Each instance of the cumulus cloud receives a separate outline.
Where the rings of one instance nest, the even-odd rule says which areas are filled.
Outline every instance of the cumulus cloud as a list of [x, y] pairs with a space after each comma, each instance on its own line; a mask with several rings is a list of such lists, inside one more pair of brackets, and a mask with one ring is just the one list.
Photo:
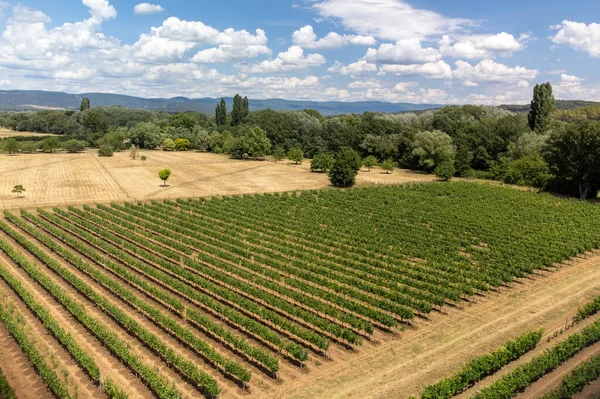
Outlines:
[[328, 0], [318, 1], [311, 7], [322, 17], [339, 20], [345, 28], [363, 35], [373, 36], [377, 38], [397, 41], [398, 40], [415, 38], [421, 40], [431, 36], [459, 31], [475, 23], [469, 19], [450, 18], [428, 10], [414, 8], [404, 1], [400, 0]]
[[272, 51], [267, 46], [261, 45], [248, 45], [244, 46], [232, 45], [222, 45], [218, 47], [206, 49], [200, 51], [192, 57], [191, 61], [198, 63], [219, 63], [243, 60], [244, 59], [256, 58], [262, 55], [271, 55]]
[[397, 65], [387, 64], [381, 65], [379, 71], [384, 74], [387, 73], [392, 73], [398, 76], [420, 76], [433, 79], [452, 79], [452, 67], [442, 60], [435, 62], [431, 62], [423, 64], [403, 65], [395, 64]]
[[469, 59], [479, 59], [494, 58], [497, 56], [506, 57], [510, 56], [515, 52], [524, 50], [526, 42], [530, 39], [530, 34], [523, 34], [517, 39], [511, 34], [504, 32], [494, 35], [477, 35], [463, 36], [457, 39], [452, 38], [448, 35], [444, 35], [439, 43], [440, 47], [440, 51], [442, 55], [456, 58]]
[[593, 57], [600, 57], [600, 24], [596, 23], [591, 23], [588, 25], [584, 23], [565, 20], [560, 24], [550, 28], [558, 30], [555, 36], [551, 37], [552, 42], [558, 45], [568, 45], [577, 50], [584, 51]]
[[293, 43], [304, 48], [313, 49], [334, 49], [343, 47], [350, 44], [366, 46], [371, 45], [375, 45], [376, 41], [374, 37], [370, 36], [352, 35], [341, 35], [334, 32], [330, 32], [319, 40], [311, 25], [307, 25], [292, 33], [292, 39]]
[[326, 61], [325, 57], [319, 54], [304, 54], [304, 50], [298, 46], [292, 46], [286, 51], [280, 52], [275, 59], [270, 60], [266, 60], [260, 63], [245, 68], [244, 71], [250, 73], [277, 73], [300, 70], [312, 67], [323, 65]]
[[142, 15], [157, 14], [165, 11], [165, 9], [161, 6], [157, 4], [145, 3], [140, 3], [134, 6], [134, 13], [137, 14]]
[[86, 6], [90, 8], [90, 13], [92, 17], [101, 20], [114, 18], [117, 16], [117, 12], [115, 8], [110, 4], [108, 0], [82, 0], [82, 3]]
[[338, 61], [334, 62], [332, 66], [328, 68], [328, 72], [336, 72], [342, 75], [350, 75], [354, 78], [362, 75], [377, 72], [377, 65], [369, 62], [364, 58], [353, 63], [346, 65]]
[[530, 80], [536, 78], [539, 74], [539, 70], [529, 69], [520, 66], [512, 67], [487, 59], [482, 61], [475, 65], [472, 65], [465, 61], [457, 61], [455, 64], [456, 67], [452, 74], [454, 78], [466, 82], [470, 82], [479, 83], [483, 82], [490, 83], [500, 83], [517, 82], [525, 80]]
[[397, 41], [395, 44], [385, 43], [380, 45], [378, 49], [370, 48], [365, 57], [367, 61], [375, 63], [386, 64], [398, 64], [402, 65], [421, 64], [435, 62], [441, 59], [441, 55], [437, 49], [431, 48], [423, 48], [420, 41], [416, 39], [405, 39]]

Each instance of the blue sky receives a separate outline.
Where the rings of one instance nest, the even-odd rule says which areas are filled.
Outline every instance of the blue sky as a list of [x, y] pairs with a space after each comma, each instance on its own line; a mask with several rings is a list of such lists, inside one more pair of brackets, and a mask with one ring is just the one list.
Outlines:
[[151, 0], [148, 4], [130, 0], [0, 0], [0, 89], [29, 89], [56, 90], [74, 93], [101, 91], [148, 97], [220, 97], [238, 93], [254, 98], [273, 98], [354, 101], [374, 100], [421, 103], [473, 103], [482, 104], [525, 103], [530, 99], [532, 87], [537, 82], [552, 81], [558, 99], [600, 100], [600, 79], [596, 74], [600, 61], [600, 1], [577, 0], [577, 6], [563, 0], [528, 1], [358, 0], [266, 0], [217, 2], [173, 0]]

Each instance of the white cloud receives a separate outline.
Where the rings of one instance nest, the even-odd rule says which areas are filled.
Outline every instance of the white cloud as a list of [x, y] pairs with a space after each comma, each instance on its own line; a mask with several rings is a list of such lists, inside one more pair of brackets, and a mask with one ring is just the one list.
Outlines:
[[137, 14], [142, 15], [157, 14], [165, 11], [165, 9], [161, 6], [157, 4], [145, 3], [140, 3], [134, 6], [134, 13]]
[[356, 80], [349, 83], [347, 87], [350, 89], [358, 89], [377, 88], [381, 88], [381, 84], [378, 80], [374, 79], [370, 79], [368, 80]]
[[364, 74], [373, 73], [377, 71], [377, 65], [372, 63], [367, 62], [364, 58], [353, 63], [346, 65], [338, 61], [337, 61], [330, 67], [328, 69], [329, 72], [336, 72], [342, 75], [351, 75], [352, 77], [356, 77]]
[[417, 82], [400, 82], [396, 84], [392, 90], [392, 91], [399, 92], [407, 92], [411, 88], [418, 86], [420, 84]]
[[298, 46], [291, 46], [287, 51], [279, 53], [275, 59], [271, 60], [266, 60], [260, 63], [244, 68], [242, 71], [252, 73], [276, 73], [300, 70], [312, 67], [323, 65], [326, 61], [325, 57], [319, 54], [314, 53], [305, 55], [303, 49]]
[[526, 88], [530, 87], [530, 83], [526, 81], [522, 81], [524, 80], [517, 82], [517, 87], [520, 88]]
[[479, 59], [494, 58], [498, 56], [506, 57], [510, 56], [515, 52], [524, 50], [525, 44], [529, 39], [529, 34], [523, 34], [517, 39], [511, 34], [504, 32], [494, 35], [478, 35], [462, 36], [456, 40], [445, 34], [440, 42], [440, 51], [442, 55], [456, 58], [471, 59]]
[[578, 99], [597, 100], [599, 92], [597, 86], [583, 86], [584, 79], [564, 73], [560, 75], [560, 81], [553, 84], [553, 90], [556, 96], [562, 99], [573, 100]]
[[380, 45], [378, 49], [370, 48], [365, 57], [367, 61], [375, 63], [386, 64], [398, 64], [402, 65], [423, 64], [437, 61], [441, 59], [441, 55], [437, 49], [431, 48], [423, 48], [420, 41], [416, 39], [404, 39], [396, 42], [396, 44], [385, 43]]
[[256, 58], [262, 55], [271, 55], [271, 51], [267, 46], [261, 45], [249, 45], [245, 46], [227, 45], [222, 45], [217, 48], [211, 48], [199, 51], [197, 54], [192, 57], [191, 61], [198, 63], [219, 63], [237, 61], [244, 59]]
[[313, 49], [331, 49], [340, 48], [351, 44], [367, 46], [369, 45], [373, 45], [377, 42], [372, 36], [350, 35], [341, 35], [334, 32], [330, 32], [322, 38], [318, 39], [311, 25], [306, 25], [293, 33], [292, 38], [293, 43], [304, 48]]
[[82, 3], [86, 6], [90, 8], [90, 13], [93, 18], [101, 20], [114, 18], [117, 16], [117, 12], [115, 8], [110, 4], [108, 0], [82, 0]]
[[457, 61], [455, 64], [456, 68], [453, 72], [453, 77], [458, 80], [470, 82], [502, 83], [515, 82], [534, 79], [538, 76], [539, 70], [533, 70], [518, 66], [514, 67], [507, 66], [488, 59], [482, 61], [475, 65], [472, 65], [465, 61]]
[[398, 40], [414, 38], [423, 40], [428, 37], [462, 30], [468, 26], [473, 25], [473, 21], [466, 19], [450, 18], [428, 10], [414, 8], [404, 1], [400, 0], [328, 0], [319, 1], [312, 6], [321, 17], [339, 19], [345, 28], [363, 35], [373, 36], [377, 38], [397, 41]]
[[171, 40], [191, 42], [218, 45], [224, 44], [237, 45], [266, 45], [268, 41], [265, 31], [257, 28], [254, 35], [245, 30], [237, 31], [231, 28], [220, 31], [199, 21], [187, 21], [174, 17], [170, 17], [158, 28], [152, 28], [150, 35]]
[[392, 73], [398, 76], [422, 76], [426, 78], [439, 79], [452, 79], [452, 67], [442, 60], [439, 61], [422, 64], [404, 65], [395, 65], [385, 64], [380, 66], [380, 73]]
[[569, 45], [575, 49], [588, 52], [593, 57], [600, 57], [600, 24], [596, 23], [591, 23], [587, 25], [583, 23], [564, 20], [561, 24], [551, 27], [553, 29], [557, 29], [558, 31], [555, 36], [551, 38], [554, 43], [560, 45]]
[[579, 83], [584, 81], [584, 79], [571, 75], [565, 74], [567, 73], [563, 73], [559, 76], [561, 76], [561, 82], [574, 83]]

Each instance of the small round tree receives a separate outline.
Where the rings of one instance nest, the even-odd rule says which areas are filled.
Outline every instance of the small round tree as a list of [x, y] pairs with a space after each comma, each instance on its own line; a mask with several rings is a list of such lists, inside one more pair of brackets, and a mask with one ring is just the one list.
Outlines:
[[288, 160], [293, 161], [297, 164], [301, 164], [303, 160], [304, 156], [304, 154], [301, 148], [297, 147], [290, 149], [288, 153]]
[[15, 185], [12, 191], [12, 193], [18, 194], [16, 195], [19, 197], [21, 197], [23, 192], [25, 192], [26, 191], [24, 187], [21, 185]]
[[20, 144], [17, 140], [13, 138], [8, 138], [10, 139], [6, 139], [2, 144], [2, 147], [4, 151], [8, 152], [9, 155], [16, 153], [20, 150]]
[[352, 187], [355, 183], [355, 178], [362, 163], [357, 153], [350, 148], [344, 147], [337, 153], [334, 164], [328, 175], [333, 186], [338, 187]]
[[273, 159], [277, 162], [279, 162], [284, 159], [286, 155], [285, 153], [285, 149], [281, 146], [277, 146], [273, 151], [272, 155]]
[[391, 158], [386, 160], [385, 160], [382, 165], [382, 168], [387, 172], [385, 173], [390, 174], [393, 170], [395, 165], [393, 160]]
[[369, 172], [370, 172], [372, 167], [377, 165], [377, 159], [375, 156], [371, 155], [370, 155], [363, 160], [363, 166], [367, 167]]
[[438, 179], [444, 181], [450, 181], [456, 172], [454, 165], [450, 162], [444, 162], [438, 166], [435, 170], [435, 174]]
[[311, 171], [319, 172], [323, 173], [329, 171], [332, 167], [335, 161], [333, 155], [326, 153], [320, 153], [322, 154], [315, 155], [311, 162], [310, 167]]
[[165, 139], [162, 145], [163, 150], [166, 151], [173, 151], [176, 149], [175, 144], [173, 140], [169, 138]]
[[166, 187], [166, 183], [169, 178], [171, 174], [171, 172], [169, 169], [165, 169], [158, 172], [159, 177], [163, 182], [163, 186]]
[[113, 155], [113, 149], [111, 145], [107, 144], [101, 144], [98, 150], [98, 156], [101, 157], [112, 157]]

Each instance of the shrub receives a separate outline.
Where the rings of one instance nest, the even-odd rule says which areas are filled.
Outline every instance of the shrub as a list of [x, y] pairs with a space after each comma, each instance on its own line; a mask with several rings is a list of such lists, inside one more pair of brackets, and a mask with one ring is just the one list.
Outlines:
[[357, 173], [362, 163], [360, 158], [356, 152], [350, 148], [344, 147], [337, 153], [334, 164], [329, 174], [330, 180], [333, 186], [342, 188], [354, 186]]
[[112, 157], [113, 155], [113, 151], [112, 146], [111, 146], [107, 144], [104, 144], [99, 147], [98, 154], [99, 157]]
[[454, 175], [456, 171], [455, 172], [454, 164], [451, 162], [445, 162], [436, 167], [435, 172], [436, 177], [440, 180], [445, 181], [449, 181]]
[[191, 145], [190, 141], [184, 138], [180, 138], [174, 141], [174, 146], [176, 151], [187, 151], [190, 149]]
[[76, 153], [80, 152], [84, 150], [87, 144], [85, 141], [73, 139], [67, 141], [63, 144], [63, 148], [69, 153]]
[[174, 151], [175, 149], [175, 144], [173, 140], [169, 139], [165, 139], [163, 143], [162, 147], [164, 151]]

